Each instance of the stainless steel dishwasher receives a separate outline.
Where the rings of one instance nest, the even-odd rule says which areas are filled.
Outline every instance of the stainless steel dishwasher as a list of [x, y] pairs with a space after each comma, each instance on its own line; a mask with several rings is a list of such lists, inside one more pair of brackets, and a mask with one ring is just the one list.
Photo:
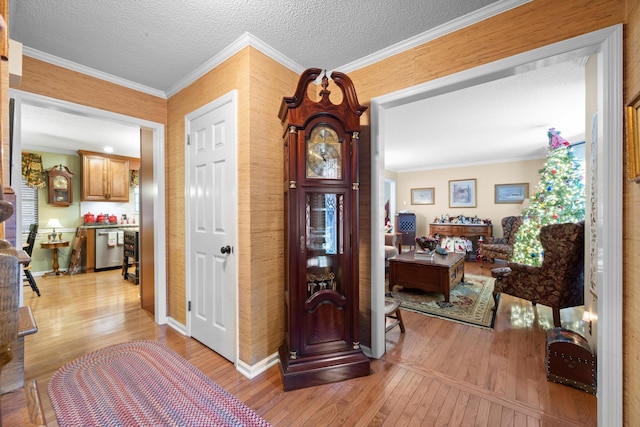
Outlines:
[[124, 232], [122, 229], [112, 228], [104, 228], [100, 229], [96, 229], [95, 248], [95, 271], [118, 268], [122, 267], [124, 254], [123, 250], [124, 246]]

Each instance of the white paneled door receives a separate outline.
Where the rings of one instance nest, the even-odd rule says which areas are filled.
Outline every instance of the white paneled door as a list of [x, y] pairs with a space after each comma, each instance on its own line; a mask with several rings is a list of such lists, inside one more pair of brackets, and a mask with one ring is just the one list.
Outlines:
[[235, 364], [237, 355], [237, 260], [236, 245], [237, 225], [236, 92], [234, 91], [187, 115], [185, 125], [187, 136], [187, 194], [186, 199], [187, 227], [187, 257], [186, 261], [189, 311], [188, 318], [191, 336], [209, 347]]

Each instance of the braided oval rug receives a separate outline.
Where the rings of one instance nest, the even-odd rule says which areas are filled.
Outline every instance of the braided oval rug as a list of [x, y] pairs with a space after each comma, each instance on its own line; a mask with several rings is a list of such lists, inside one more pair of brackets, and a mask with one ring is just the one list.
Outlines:
[[183, 358], [164, 344], [154, 341], [133, 341], [107, 347], [85, 355], [61, 367], [52, 377], [48, 385], [48, 394], [60, 426], [270, 426], [267, 422], [242, 402], [222, 388]]

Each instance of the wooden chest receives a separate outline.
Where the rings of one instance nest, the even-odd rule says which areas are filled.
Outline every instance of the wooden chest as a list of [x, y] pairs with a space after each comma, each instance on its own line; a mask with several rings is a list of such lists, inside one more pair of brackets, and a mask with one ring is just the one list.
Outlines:
[[548, 380], [577, 388], [592, 394], [596, 394], [596, 357], [592, 352], [587, 340], [576, 332], [562, 328], [553, 328], [547, 331], [545, 364]]

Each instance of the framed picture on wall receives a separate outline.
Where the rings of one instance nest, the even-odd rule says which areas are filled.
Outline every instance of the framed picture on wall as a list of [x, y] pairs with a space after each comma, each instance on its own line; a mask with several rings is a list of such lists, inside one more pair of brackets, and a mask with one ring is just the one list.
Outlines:
[[515, 184], [501, 184], [495, 185], [495, 204], [521, 204], [528, 196], [528, 191], [529, 183], [517, 183]]
[[411, 191], [411, 205], [418, 205], [422, 204], [425, 205], [434, 204], [434, 196], [435, 188], [412, 188]]
[[476, 179], [467, 179], [465, 180], [449, 180], [449, 208], [470, 207], [476, 207]]

